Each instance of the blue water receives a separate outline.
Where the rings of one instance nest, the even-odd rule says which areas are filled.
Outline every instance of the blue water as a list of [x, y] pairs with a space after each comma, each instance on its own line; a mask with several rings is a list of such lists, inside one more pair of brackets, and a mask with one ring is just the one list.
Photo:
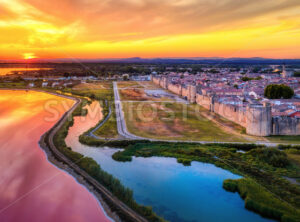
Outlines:
[[237, 193], [226, 192], [222, 187], [223, 180], [230, 178], [237, 179], [241, 177], [211, 164], [196, 162], [192, 162], [191, 166], [185, 166], [178, 164], [175, 158], [153, 157], [149, 158], [133, 157], [133, 161], [124, 163], [115, 161], [110, 157], [118, 150], [109, 148], [94, 148], [83, 145], [78, 142], [78, 137], [83, 129], [76, 129], [76, 119], [74, 127], [71, 131], [66, 139], [67, 145], [71, 146], [73, 150], [87, 156], [91, 157], [100, 164], [103, 169], [117, 178], [127, 187], [133, 190], [135, 200], [139, 203], [145, 205], [152, 206], [154, 211], [159, 215], [172, 222], [183, 221], [212, 222], [230, 221], [257, 222], [271, 221], [260, 216], [244, 208], [244, 202]]

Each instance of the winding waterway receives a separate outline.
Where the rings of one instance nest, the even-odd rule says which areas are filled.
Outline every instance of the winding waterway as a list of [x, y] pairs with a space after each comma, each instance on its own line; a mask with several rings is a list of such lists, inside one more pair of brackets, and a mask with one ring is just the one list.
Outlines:
[[[118, 149], [89, 147], [79, 143], [78, 138], [81, 134], [96, 124], [101, 119], [101, 115], [89, 115], [85, 118], [79, 117], [75, 117], [74, 125], [70, 129], [66, 141], [67, 145], [71, 147], [75, 151], [87, 156], [91, 157], [99, 163], [104, 170], [118, 178], [127, 187], [133, 190], [136, 201], [141, 204], [152, 206], [155, 212], [159, 215], [172, 222], [183, 221], [219, 222], [227, 221], [262, 222], [271, 221], [245, 209], [244, 202], [237, 193], [232, 193], [225, 191], [222, 187], [223, 180], [229, 178], [236, 179], [241, 177], [239, 176], [210, 164], [198, 162], [192, 162], [191, 166], [187, 167], [177, 163], [176, 159], [172, 158], [153, 157], [149, 158], [134, 157], [132, 161], [126, 163], [114, 161], [111, 156]], [[95, 103], [93, 103], [90, 110], [94, 110]]]
[[109, 221], [96, 198], [90, 193], [72, 177], [65, 172], [57, 168], [48, 161], [46, 155], [39, 146], [38, 142], [42, 134], [51, 128], [62, 114], [72, 105], [73, 101], [67, 99], [44, 93], [34, 92], [0, 90], [0, 201], [0, 222], [23, 222], [27, 221], [34, 222], [65, 222], [70, 221], [75, 222], [92, 221], [105, 222]]

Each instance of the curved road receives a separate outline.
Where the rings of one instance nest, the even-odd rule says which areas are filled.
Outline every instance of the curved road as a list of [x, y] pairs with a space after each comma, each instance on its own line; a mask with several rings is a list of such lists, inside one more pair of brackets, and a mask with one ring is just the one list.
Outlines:
[[[117, 198], [108, 190], [101, 184], [87, 173], [83, 170], [75, 163], [70, 160], [62, 153], [58, 150], [54, 144], [53, 140], [55, 135], [67, 120], [71, 117], [72, 113], [77, 107], [81, 103], [81, 99], [65, 96], [65, 97], [76, 101], [72, 108], [64, 114], [55, 126], [46, 133], [49, 133], [48, 137], [43, 136], [40, 142], [41, 147], [49, 145], [47, 146], [52, 152], [55, 157], [66, 164], [71, 168], [79, 175], [86, 179], [101, 195], [101, 196], [105, 197], [104, 199], [108, 200], [121, 211], [125, 214], [131, 219], [130, 221], [144, 222], [148, 221], [134, 211], [121, 201]], [[47, 139], [47, 142], [42, 139]], [[55, 95], [60, 96], [59, 93]]]
[[93, 133], [95, 132], [110, 118], [112, 113], [111, 106], [109, 106], [109, 112], [108, 114], [103, 121], [102, 120], [100, 124], [99, 124], [92, 130], [91, 131], [88, 136], [92, 137], [96, 139], [104, 139], [102, 138], [97, 136]]

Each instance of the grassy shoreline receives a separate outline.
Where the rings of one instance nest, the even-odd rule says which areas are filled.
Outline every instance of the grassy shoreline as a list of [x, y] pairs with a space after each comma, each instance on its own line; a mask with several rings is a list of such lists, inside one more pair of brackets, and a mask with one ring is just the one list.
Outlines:
[[[210, 163], [244, 177], [238, 180], [225, 180], [223, 186], [227, 191], [238, 192], [245, 201], [245, 207], [263, 216], [281, 221], [300, 221], [300, 187], [285, 180], [282, 176], [300, 177], [300, 168], [287, 159], [286, 152], [290, 150], [288, 146], [282, 151], [277, 149], [251, 144], [207, 144], [203, 145], [180, 143], [169, 143], [142, 141], [135, 141], [135, 143], [123, 140], [124, 144], [115, 141], [111, 144], [105, 144], [114, 147], [124, 148], [124, 151], [117, 152], [113, 155], [113, 159], [117, 161], [131, 161], [132, 156], [141, 157], [149, 157], [156, 156], [177, 158], [178, 162], [188, 166], [193, 161], [197, 161]], [[95, 143], [97, 141], [90, 141], [89, 145], [100, 145]], [[264, 158], [274, 159], [274, 161], [267, 162]], [[231, 185], [234, 184], [234, 189], [230, 189]], [[246, 153], [237, 152], [243, 150]], [[86, 144], [88, 142], [80, 140]]]
[[[300, 178], [299, 169], [292, 161], [285, 163], [285, 156], [280, 154], [275, 151], [269, 154], [264, 153], [265, 148], [262, 146], [247, 144], [207, 144], [203, 145], [197, 144], [160, 142], [121, 140], [110, 141], [98, 140], [81, 135], [80, 142], [91, 146], [99, 146], [104, 145], [126, 149], [122, 152], [118, 152], [113, 155], [114, 159], [120, 161], [130, 161], [133, 156], [149, 157], [154, 156], [173, 157], [177, 158], [178, 162], [188, 166], [193, 161], [208, 162], [237, 174], [244, 176], [244, 179], [234, 180], [225, 180], [223, 185], [226, 190], [240, 193], [241, 197], [245, 199], [245, 207], [267, 217], [273, 218], [282, 221], [300, 221], [300, 190], [299, 186], [291, 184], [283, 178], [283, 176]], [[161, 219], [154, 214], [150, 208], [142, 207], [132, 201], [132, 192], [123, 187], [123, 185], [100, 168], [100, 167], [93, 159], [84, 157], [80, 154], [75, 152], [65, 144], [64, 140], [67, 135], [69, 127], [73, 125], [73, 116], [87, 115], [87, 110], [84, 109], [85, 104], [91, 103], [91, 100], [84, 99], [82, 105], [78, 107], [73, 113], [72, 120], [66, 122], [56, 136], [54, 141], [61, 151], [73, 161], [78, 162], [79, 166], [91, 175], [101, 180], [106, 187], [113, 186], [110, 189], [117, 197], [132, 207], [138, 212], [144, 215], [152, 221], [161, 221]], [[292, 148], [297, 151], [292, 153], [299, 158], [299, 147], [281, 146], [282, 152], [288, 155]], [[93, 94], [87, 94], [78, 91], [75, 96], [103, 99], [104, 98]], [[236, 150], [242, 150], [246, 153], [240, 153]], [[102, 109], [105, 115], [107, 109]], [[52, 93], [57, 91], [49, 90]], [[267, 162], [272, 159], [273, 162]]]
[[[83, 116], [87, 114], [87, 110], [83, 107], [90, 101], [84, 100], [82, 104], [77, 107], [72, 114], [72, 118], [64, 123], [63, 125], [54, 136], [54, 143], [57, 148], [65, 155], [76, 164], [109, 190], [120, 200], [136, 212], [144, 217], [149, 221], [156, 221], [154, 222], [165, 221], [159, 217], [153, 212], [151, 207], [143, 206], [136, 203], [133, 197], [133, 192], [129, 189], [123, 186], [120, 181], [101, 169], [100, 165], [95, 161], [92, 158], [86, 157], [76, 152], [72, 151], [72, 148], [66, 146], [65, 139], [68, 133], [69, 128], [74, 125], [74, 116]], [[127, 221], [129, 219], [119, 211], [115, 213], [117, 213], [123, 220]], [[111, 211], [114, 211], [114, 207], [112, 207]]]

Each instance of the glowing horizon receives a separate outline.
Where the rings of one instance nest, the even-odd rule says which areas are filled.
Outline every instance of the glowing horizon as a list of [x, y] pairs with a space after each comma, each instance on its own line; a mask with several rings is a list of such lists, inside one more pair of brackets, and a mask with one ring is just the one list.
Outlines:
[[206, 0], [102, 0], [55, 0], [51, 1], [31, 0], [0, 0], [0, 59], [25, 59], [29, 60], [35, 58], [47, 59], [60, 58], [82, 58], [87, 59], [140, 57], [144, 58], [167, 57], [254, 57], [277, 58], [300, 58], [300, 0], [267, 0], [262, 2], [257, 0], [248, 1], [222, 0], [218, 1]]

